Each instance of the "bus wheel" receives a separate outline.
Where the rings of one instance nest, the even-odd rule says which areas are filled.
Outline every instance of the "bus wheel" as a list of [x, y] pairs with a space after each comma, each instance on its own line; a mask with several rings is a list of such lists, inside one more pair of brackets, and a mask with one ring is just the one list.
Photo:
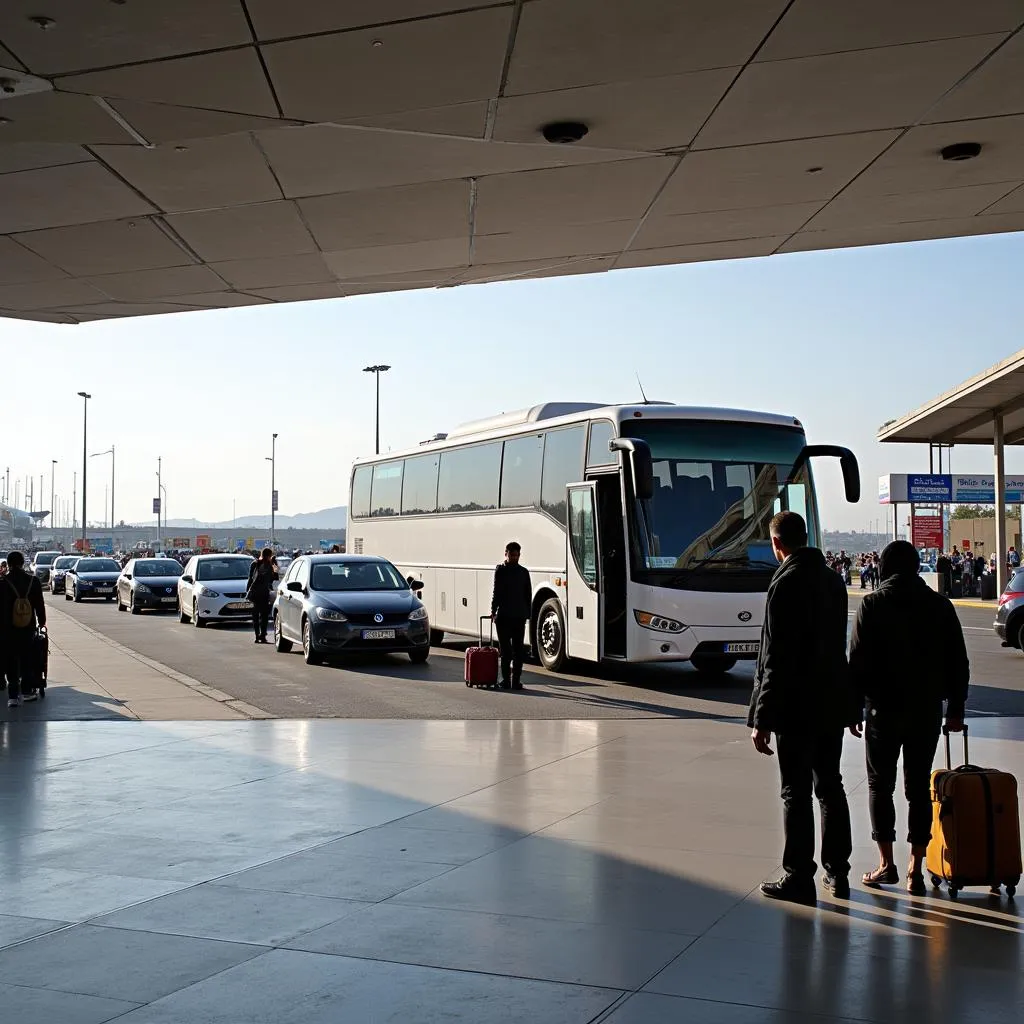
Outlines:
[[738, 658], [716, 654], [694, 654], [691, 659], [691, 664], [699, 673], [707, 675], [718, 675], [727, 673], [737, 665]]
[[565, 635], [564, 622], [560, 603], [558, 599], [552, 597], [543, 604], [538, 615], [535, 633], [539, 657], [543, 666], [550, 671], [558, 672], [565, 668], [568, 660], [565, 647]]

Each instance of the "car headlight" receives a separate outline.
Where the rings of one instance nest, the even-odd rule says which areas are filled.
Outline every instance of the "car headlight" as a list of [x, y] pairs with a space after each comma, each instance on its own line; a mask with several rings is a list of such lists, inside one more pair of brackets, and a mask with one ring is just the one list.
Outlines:
[[92, 584], [90, 581], [80, 578], [78, 581], [78, 585], [83, 588], [88, 588], [92, 586]]
[[150, 587], [144, 584], [137, 584], [135, 589], [136, 593], [147, 594], [153, 593]]
[[335, 609], [323, 607], [317, 607], [314, 612], [319, 619], [338, 622], [343, 622], [347, 621], [347, 617], [342, 612]]
[[427, 610], [424, 606], [421, 606], [413, 610], [409, 615], [409, 621], [421, 621], [427, 619], [428, 615]]
[[644, 611], [634, 610], [634, 615], [637, 623], [643, 627], [656, 631], [672, 633], [680, 633], [689, 627], [676, 620]]
[[201, 585], [198, 589], [198, 593], [200, 597], [211, 598], [216, 598], [220, 597], [220, 593]]

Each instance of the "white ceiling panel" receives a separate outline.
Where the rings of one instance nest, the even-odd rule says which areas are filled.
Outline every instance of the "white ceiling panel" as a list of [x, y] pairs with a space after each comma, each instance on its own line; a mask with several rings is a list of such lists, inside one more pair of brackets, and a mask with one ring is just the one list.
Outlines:
[[0, 174], [16, 171], [74, 163], [87, 162], [93, 159], [85, 149], [77, 145], [53, 143], [0, 143]]
[[1019, 0], [905, 0], [859, 0], [855, 3], [837, 2], [833, 0], [796, 0], [755, 58], [759, 62], [869, 48], [1012, 31], [1024, 17]]
[[195, 292], [209, 292], [226, 290], [224, 281], [208, 267], [192, 265], [160, 269], [87, 277], [86, 281], [111, 299], [123, 301], [144, 301], [151, 298], [162, 299]]
[[255, 258], [218, 262], [211, 264], [220, 276], [236, 289], [251, 290], [268, 288], [272, 286], [329, 283], [335, 281], [335, 276], [326, 265], [321, 254], [315, 253], [266, 258]]
[[633, 250], [623, 253], [615, 263], [616, 269], [650, 267], [663, 265], [756, 257], [770, 255], [787, 239], [786, 235], [761, 238], [725, 241], [651, 249]]
[[218, 138], [186, 140], [179, 145], [164, 144], [151, 149], [140, 147], [97, 147], [96, 153], [137, 189], [164, 211], [174, 212], [240, 205], [281, 199], [280, 190], [259, 149], [249, 135], [232, 135]]
[[644, 214], [677, 162], [672, 157], [649, 157], [641, 160], [631, 160], [577, 167], [548, 169], [516, 174], [502, 174], [481, 178], [478, 184], [475, 230], [481, 234], [523, 230], [529, 227], [630, 219], [637, 220]]
[[555, 225], [546, 228], [535, 226], [528, 230], [479, 235], [474, 239], [473, 262], [490, 263], [524, 261], [533, 258], [570, 257], [618, 253], [627, 245], [636, 227], [636, 222], [631, 220], [598, 223]]
[[317, 252], [317, 246], [307, 230], [294, 204], [288, 201], [275, 202], [180, 214], [169, 214], [166, 218], [168, 223], [203, 260], [212, 262], [249, 258], [254, 251], [270, 257]]
[[103, 301], [66, 307], [71, 316], [87, 321], [115, 317], [134, 317], [150, 315], [162, 315], [194, 311], [205, 307], [179, 302], [163, 302], [159, 301], [141, 302], [128, 302]]
[[1024, 184], [1009, 194], [1004, 198], [994, 204], [984, 212], [989, 215], [999, 215], [1015, 213], [1024, 213]]
[[503, 141], [536, 143], [543, 140], [541, 128], [552, 121], [581, 121], [588, 126], [587, 144], [599, 147], [654, 150], [687, 146], [736, 76], [738, 68], [721, 68], [679, 75], [605, 84], [529, 95], [510, 96], [499, 100], [493, 138]]
[[299, 200], [298, 205], [318, 244], [324, 250], [345, 250], [368, 246], [410, 243], [442, 238], [469, 237], [470, 185], [465, 180], [449, 180], [421, 185], [361, 191]]
[[349, 293], [341, 283], [314, 283], [315, 284], [280, 285], [264, 288], [255, 289], [253, 293], [274, 302], [310, 301], [342, 297]]
[[14, 240], [0, 235], [0, 286], [52, 281], [67, 278], [66, 274], [35, 253], [24, 247]]
[[615, 257], [609, 256], [584, 256], [582, 257], [557, 257], [542, 259], [488, 263], [477, 261], [471, 266], [460, 270], [456, 276], [459, 281], [465, 283], [478, 283], [496, 281], [511, 281], [527, 279], [538, 276], [590, 273], [610, 269]]
[[[44, 75], [168, 57], [173, 55], [249, 43], [251, 36], [240, 0], [173, 0], [172, 4], [155, 0], [131, 0], [125, 3], [97, 0], [5, 0], [0, 8], [0, 38], [37, 74]], [[29, 19], [40, 14], [48, 16], [54, 23], [44, 31]]]
[[23, 245], [72, 275], [82, 277], [193, 264], [193, 259], [148, 218], [141, 217], [136, 219], [108, 221], [37, 231], [13, 236]]
[[59, 78], [56, 83], [58, 88], [69, 92], [94, 94], [110, 98], [126, 98], [270, 117], [280, 115], [255, 48], [247, 48], [192, 56]]
[[915, 123], [945, 91], [949, 89], [1002, 40], [1002, 36], [981, 36], [748, 65], [694, 143], [701, 149], [905, 126]]
[[923, 120], [928, 123], [1024, 113], [1024, 32], [1020, 32], [1005, 43], [986, 63], [929, 110]]
[[27, 283], [0, 286], [0, 308], [21, 311], [57, 309], [74, 305], [103, 301], [104, 294], [91, 287], [85, 282], [73, 279], [63, 279], [54, 281]]
[[469, 237], [461, 237], [403, 244], [369, 247], [346, 251], [324, 253], [324, 259], [333, 272], [340, 278], [364, 278], [370, 275], [378, 275], [463, 266], [469, 263]]
[[657, 215], [658, 205], [644, 223], [632, 246], [636, 250], [789, 234], [802, 228], [822, 207], [822, 202], [816, 201], [770, 207], [747, 208], [662, 217]]
[[660, 196], [657, 205], [658, 216], [829, 200], [897, 138], [898, 132], [867, 133], [688, 153]]
[[261, 48], [285, 116], [305, 120], [326, 121], [409, 109], [409, 99], [414, 95], [418, 107], [444, 106], [488, 98], [497, 94], [511, 21], [511, 7], [494, 7], [465, 13], [266, 45]]
[[489, 101], [477, 101], [456, 105], [379, 114], [364, 117], [346, 118], [343, 123], [398, 131], [459, 136], [464, 138], [479, 139], [484, 137], [489, 107]]
[[143, 101], [112, 99], [109, 104], [140, 134], [150, 143], [154, 143], [211, 137], [282, 126], [297, 123], [286, 120]]
[[231, 291], [221, 291], [219, 292], [208, 292], [176, 296], [176, 301], [189, 305], [206, 308], [232, 308], [266, 304], [271, 300], [259, 296]]
[[524, 4], [509, 71], [507, 94], [523, 94], [679, 73], [687, 71], [741, 65], [748, 59], [786, 5], [785, 0], [634, 0], [533, 0]]
[[41, 92], [3, 100], [0, 104], [0, 113], [9, 120], [1, 126], [3, 144], [23, 143], [130, 144], [135, 140], [90, 97], [56, 92]]
[[8, 173], [0, 181], [0, 234], [144, 215], [153, 212], [153, 208], [107, 169], [94, 162], [54, 166]]
[[0, 45], [0, 67], [8, 70], [25, 71], [25, 66], [7, 49], [2, 45]]

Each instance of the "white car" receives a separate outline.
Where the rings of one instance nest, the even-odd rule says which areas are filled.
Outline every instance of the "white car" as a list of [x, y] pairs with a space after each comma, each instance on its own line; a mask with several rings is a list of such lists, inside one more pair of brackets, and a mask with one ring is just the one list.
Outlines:
[[231, 554], [206, 554], [192, 556], [178, 582], [178, 605], [180, 622], [185, 623], [191, 621], [195, 627], [204, 627], [208, 622], [244, 620], [251, 615], [252, 605], [246, 598], [249, 569], [254, 560], [251, 556]]

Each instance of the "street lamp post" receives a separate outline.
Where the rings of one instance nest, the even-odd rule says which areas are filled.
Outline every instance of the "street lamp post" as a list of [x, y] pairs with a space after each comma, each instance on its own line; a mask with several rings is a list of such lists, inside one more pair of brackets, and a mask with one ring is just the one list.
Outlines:
[[55, 503], [55, 467], [58, 460], [53, 459], [51, 462], [51, 504], [50, 516], [51, 530], [56, 540], [57, 518]]
[[272, 473], [271, 486], [271, 548], [276, 547], [276, 515], [278, 500], [276, 485], [276, 441], [278, 437], [278, 433], [272, 433], [272, 456], [265, 460], [271, 462], [271, 469]]
[[375, 445], [375, 453], [380, 454], [380, 374], [391, 369], [389, 365], [379, 364], [363, 368], [363, 372], [371, 373], [375, 374], [376, 388]]
[[84, 391], [78, 393], [78, 397], [83, 397], [83, 472], [82, 505], [83, 516], [82, 529], [82, 552], [86, 552], [87, 528], [87, 467], [88, 463], [87, 444], [87, 403], [92, 396]]
[[114, 539], [114, 525], [115, 521], [114, 514], [115, 471], [115, 447], [113, 446], [109, 449], [98, 453], [94, 453], [91, 457], [100, 457], [109, 454], [112, 459], [111, 469], [110, 498], [110, 514], [111, 536], [112, 542]]

